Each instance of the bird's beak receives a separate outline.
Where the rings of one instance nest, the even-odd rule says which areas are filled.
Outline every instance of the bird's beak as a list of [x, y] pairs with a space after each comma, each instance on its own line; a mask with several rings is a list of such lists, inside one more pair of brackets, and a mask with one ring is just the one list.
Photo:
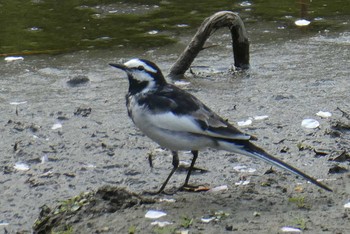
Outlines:
[[122, 70], [125, 71], [129, 70], [128, 69], [125, 65], [121, 64], [116, 64], [110, 63], [109, 65]]

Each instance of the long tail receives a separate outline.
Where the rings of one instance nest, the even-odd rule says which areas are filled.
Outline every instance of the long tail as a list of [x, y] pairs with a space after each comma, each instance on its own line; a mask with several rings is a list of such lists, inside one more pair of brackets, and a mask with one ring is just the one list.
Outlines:
[[308, 181], [328, 191], [332, 192], [332, 189], [331, 189], [325, 185], [319, 182], [315, 179], [296, 168], [267, 153], [267, 152], [248, 141], [241, 141], [243, 142], [237, 141], [218, 141], [221, 150], [222, 149], [233, 152], [260, 159], [268, 163], [276, 166], [286, 170], [294, 174], [302, 177]]

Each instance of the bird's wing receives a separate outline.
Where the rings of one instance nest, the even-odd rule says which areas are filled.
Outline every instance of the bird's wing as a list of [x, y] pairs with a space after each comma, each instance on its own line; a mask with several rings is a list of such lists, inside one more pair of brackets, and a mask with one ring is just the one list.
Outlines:
[[209, 136], [217, 138], [243, 140], [247, 140], [251, 139], [251, 136], [241, 132], [215, 113], [195, 97], [187, 92], [172, 85], [167, 85], [167, 86], [149, 95], [145, 96], [143, 100], [140, 100], [140, 104], [146, 104], [153, 113], [152, 117], [150, 120], [152, 124], [160, 128], [176, 131], [180, 131]]

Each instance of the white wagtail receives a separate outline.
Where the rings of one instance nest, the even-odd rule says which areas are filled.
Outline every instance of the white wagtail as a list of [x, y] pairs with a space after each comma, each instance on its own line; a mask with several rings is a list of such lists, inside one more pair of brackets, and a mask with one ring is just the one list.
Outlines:
[[129, 88], [126, 98], [126, 104], [129, 116], [137, 127], [147, 136], [156, 142], [162, 147], [166, 148], [172, 151], [173, 159], [173, 168], [158, 192], [162, 192], [171, 177], [177, 169], [179, 165], [178, 150], [192, 151], [193, 157], [184, 185], [181, 188], [189, 187], [188, 182], [195, 163], [198, 156], [198, 151], [209, 147], [228, 151], [241, 154], [260, 159], [271, 164], [287, 170], [295, 174], [328, 191], [332, 191], [331, 189], [310, 176], [290, 165], [274, 157], [252, 143], [253, 137], [243, 133], [215, 113], [195, 97], [189, 93], [171, 84], [167, 83], [161, 71], [156, 64], [150, 61], [142, 59], [133, 59], [123, 64], [109, 64], [126, 72], [129, 80]]

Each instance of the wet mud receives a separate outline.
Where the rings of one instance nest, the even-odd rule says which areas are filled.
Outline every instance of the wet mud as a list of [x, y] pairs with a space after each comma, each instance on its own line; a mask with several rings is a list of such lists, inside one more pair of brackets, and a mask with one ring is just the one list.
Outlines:
[[[160, 148], [135, 128], [126, 113], [124, 98], [128, 85], [125, 75], [109, 67], [108, 63], [136, 57], [143, 57], [155, 61], [167, 73], [183, 44], [176, 46], [145, 51], [112, 51], [102, 50], [77, 52], [73, 54], [29, 56], [20, 61], [1, 62], [1, 89], [0, 100], [1, 116], [0, 199], [1, 203], [0, 230], [6, 233], [33, 233], [33, 227], [39, 234], [50, 230], [60, 233], [171, 233], [181, 232], [200, 233], [282, 233], [283, 226], [297, 228], [306, 233], [347, 233], [350, 228], [350, 210], [347, 205], [350, 198], [349, 156], [350, 148], [349, 126], [350, 100], [348, 93], [350, 89], [349, 74], [349, 44], [345, 34], [327, 35], [323, 35], [267, 44], [252, 43], [251, 52], [251, 69], [243, 73], [233, 73], [228, 69], [232, 64], [231, 52], [222, 45], [215, 49], [203, 51], [195, 61], [186, 80], [189, 84], [180, 83], [181, 87], [195, 95], [219, 114], [237, 126], [237, 122], [252, 118], [252, 124], [238, 128], [257, 137], [257, 144], [278, 157], [322, 181], [335, 191], [330, 193], [278, 169], [256, 160], [224, 151], [205, 150], [201, 152], [196, 165], [209, 171], [194, 173], [191, 182], [195, 184], [204, 184], [211, 188], [226, 185], [225, 189], [214, 192], [177, 192], [173, 195], [148, 196], [139, 194], [146, 190], [155, 190], [159, 187], [171, 169], [171, 157], [169, 152]], [[167, 190], [181, 186], [185, 178], [186, 170], [179, 170], [169, 183]], [[320, 125], [313, 129], [302, 128], [301, 121], [307, 118], [316, 119]], [[155, 220], [144, 217], [148, 210], [164, 211], [167, 215]], [[190, 162], [191, 153], [181, 152], [180, 159], [185, 162]], [[332, 117], [322, 118], [315, 114], [320, 111], [332, 112]], [[149, 167], [148, 154], [152, 154], [153, 168]], [[260, 120], [253, 117], [265, 115], [269, 118]], [[160, 228], [164, 221], [171, 223]], [[219, 34], [223, 38], [230, 36]]]

